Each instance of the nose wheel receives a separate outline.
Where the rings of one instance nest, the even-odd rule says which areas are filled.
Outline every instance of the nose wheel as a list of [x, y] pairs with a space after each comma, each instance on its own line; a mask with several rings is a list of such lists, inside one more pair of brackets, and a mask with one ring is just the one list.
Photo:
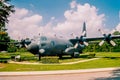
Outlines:
[[78, 58], [79, 56], [79, 52], [75, 52], [73, 53], [72, 53], [71, 57], [74, 58]]
[[62, 59], [62, 54], [57, 55], [59, 56], [59, 59]]
[[38, 56], [39, 54], [39, 62], [41, 59], [41, 54], [39, 52]]

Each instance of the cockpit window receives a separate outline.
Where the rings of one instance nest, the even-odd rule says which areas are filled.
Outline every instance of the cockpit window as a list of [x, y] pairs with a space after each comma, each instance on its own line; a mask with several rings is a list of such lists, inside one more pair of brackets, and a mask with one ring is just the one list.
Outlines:
[[55, 42], [53, 41], [51, 41], [51, 45], [54, 46], [55, 46]]
[[44, 46], [46, 46], [46, 43], [41, 43], [42, 48]]
[[42, 47], [46, 46], [48, 41], [47, 38], [48, 37], [42, 36], [40, 37], [40, 41], [41, 47]]
[[45, 37], [41, 37], [40, 40], [43, 41], [47, 41], [47, 38]]

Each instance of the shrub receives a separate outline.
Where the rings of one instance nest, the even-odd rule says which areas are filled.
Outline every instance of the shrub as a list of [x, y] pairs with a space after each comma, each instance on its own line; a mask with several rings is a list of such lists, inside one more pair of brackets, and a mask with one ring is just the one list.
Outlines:
[[17, 49], [17, 52], [27, 52], [27, 49], [25, 48], [21, 48]]
[[37, 62], [37, 58], [34, 56], [30, 56], [32, 57], [22, 57], [21, 56], [20, 61], [29, 61], [36, 60]]
[[14, 54], [10, 54], [11, 58], [11, 60], [15, 60], [15, 56], [20, 55], [16, 53], [12, 53]]
[[59, 57], [54, 57], [50, 56], [52, 57], [42, 57], [41, 59], [42, 63], [59, 63]]
[[8, 60], [11, 59], [6, 57], [4, 58], [0, 58], [0, 63], [8, 63]]
[[16, 52], [17, 48], [14, 44], [9, 44], [8, 47], [7, 51], [10, 52]]
[[94, 53], [90, 53], [88, 57], [90, 58], [94, 58], [96, 54]]

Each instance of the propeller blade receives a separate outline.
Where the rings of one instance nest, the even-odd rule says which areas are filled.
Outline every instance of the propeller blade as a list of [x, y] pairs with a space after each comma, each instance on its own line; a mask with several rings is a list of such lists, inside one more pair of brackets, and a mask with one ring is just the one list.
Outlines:
[[20, 43], [19, 48], [22, 48], [22, 45]]
[[65, 51], [66, 53], [70, 51], [71, 50], [76, 49], [73, 47], [69, 47], [65, 49]]
[[90, 45], [88, 43], [84, 41], [85, 42], [83, 42], [85, 46], [86, 46]]
[[110, 42], [114, 47], [116, 44], [114, 41], [110, 40]]
[[113, 29], [110, 33], [111, 34], [113, 34], [116, 30], [117, 29]]
[[103, 32], [100, 28], [98, 31], [99, 31], [104, 35], [105, 34], [104, 31]]
[[85, 32], [84, 30], [81, 36], [84, 36], [86, 34], [86, 30]]
[[102, 46], [104, 42], [104, 40], [102, 40], [99, 44], [99, 46]]
[[79, 44], [77, 43], [79, 42], [77, 42], [74, 47], [75, 48], [77, 48]]
[[29, 45], [25, 44], [25, 47], [28, 48], [28, 46]]

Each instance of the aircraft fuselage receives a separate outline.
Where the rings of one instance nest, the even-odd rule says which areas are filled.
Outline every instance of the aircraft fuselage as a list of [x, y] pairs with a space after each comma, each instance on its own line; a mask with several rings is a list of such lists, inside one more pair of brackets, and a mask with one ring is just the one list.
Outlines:
[[38, 42], [39, 43], [33, 42], [31, 42], [27, 47], [28, 51], [29, 51], [34, 54], [40, 54], [40, 56], [57, 56], [62, 57], [64, 55], [71, 55], [73, 58], [75, 54], [73, 53], [78, 53], [82, 52], [82, 48], [84, 47], [79, 46], [76, 48], [74, 48], [74, 45], [68, 40], [59, 39], [55, 38], [50, 38], [44, 37], [42, 36]]

